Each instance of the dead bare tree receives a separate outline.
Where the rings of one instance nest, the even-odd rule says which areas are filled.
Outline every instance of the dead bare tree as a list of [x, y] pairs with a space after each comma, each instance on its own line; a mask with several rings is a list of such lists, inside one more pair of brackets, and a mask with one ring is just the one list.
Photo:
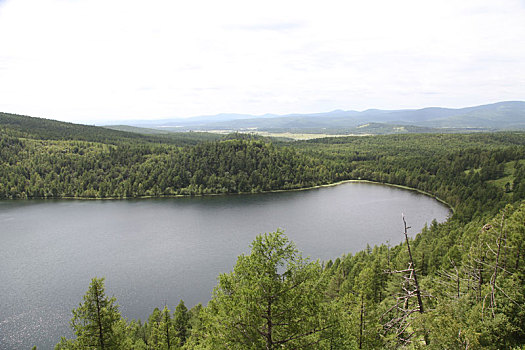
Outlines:
[[407, 230], [411, 227], [407, 227], [406, 221], [404, 215], [402, 215], [402, 217], [404, 225], [404, 233], [407, 246], [407, 248], [409, 255], [409, 265], [412, 269], [413, 278], [415, 287], [415, 290], [418, 302], [419, 308], [419, 312], [422, 313], [424, 312], [423, 303], [422, 301], [420, 289], [415, 268], [414, 261], [413, 261]]
[[[404, 345], [412, 342], [412, 338], [415, 332], [411, 327], [412, 314], [417, 312], [424, 313], [423, 303], [421, 290], [418, 282], [417, 275], [408, 237], [408, 227], [404, 215], [402, 216], [404, 227], [404, 232], [407, 249], [409, 257], [408, 267], [404, 270], [384, 271], [388, 273], [401, 275], [403, 281], [401, 285], [402, 292], [396, 296], [396, 303], [382, 315], [382, 318], [394, 314], [383, 326], [386, 333], [394, 332], [399, 342]], [[417, 307], [411, 306], [411, 301], [415, 298], [417, 299]], [[425, 333], [424, 338], [426, 344], [430, 344], [428, 337]]]
[[493, 272], [491, 276], [490, 283], [490, 292], [486, 297], [490, 296], [490, 300], [489, 307], [491, 311], [492, 317], [495, 317], [496, 299], [497, 279], [499, 270], [503, 269], [500, 265], [500, 257], [502, 249], [502, 240], [504, 235], [505, 227], [505, 209], [502, 215], [499, 232], [490, 224], [485, 225], [482, 230], [487, 231], [492, 230], [496, 231], [497, 238], [496, 239], [496, 250], [492, 249], [492, 247], [487, 244], [488, 249], [495, 255], [495, 261], [493, 267]]

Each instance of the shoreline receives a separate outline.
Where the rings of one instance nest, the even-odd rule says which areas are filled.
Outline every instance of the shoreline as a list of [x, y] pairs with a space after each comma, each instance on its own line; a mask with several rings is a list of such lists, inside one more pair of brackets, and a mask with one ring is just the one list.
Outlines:
[[[364, 183], [380, 185], [392, 187], [413, 191], [425, 195], [434, 199], [446, 206], [454, 215], [455, 209], [449, 203], [442, 199], [428, 192], [419, 189], [406, 186], [381, 182], [374, 181], [368, 180], [352, 179], [350, 180], [344, 180], [333, 183], [313, 186], [309, 187], [295, 189], [285, 190], [276, 190], [261, 192], [259, 193], [276, 193], [281, 192], [300, 191], [320, 188], [327, 187], [331, 187], [347, 183]], [[243, 194], [242, 192], [238, 194]]]
[[243, 195], [287, 192], [303, 191], [328, 187], [332, 187], [347, 183], [364, 183], [388, 186], [413, 191], [431, 197], [447, 207], [454, 215], [455, 209], [446, 201], [428, 192], [415, 188], [402, 185], [359, 179], [349, 179], [327, 184], [291, 189], [282, 189], [258, 192], [219, 193], [198, 194], [188, 195], [172, 195], [150, 196], [128, 197], [68, 197], [46, 198], [29, 198], [5, 199], [6, 200], [129, 200], [152, 199], [179, 198], [214, 196]]

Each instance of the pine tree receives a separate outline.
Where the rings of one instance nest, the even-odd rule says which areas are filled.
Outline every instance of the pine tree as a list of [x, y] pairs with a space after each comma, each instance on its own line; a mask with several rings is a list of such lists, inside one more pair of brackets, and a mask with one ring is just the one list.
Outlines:
[[185, 343], [188, 336], [190, 326], [189, 323], [190, 316], [187, 308], [181, 299], [179, 303], [176, 307], [174, 314], [173, 323], [176, 335], [179, 338], [181, 347]]
[[119, 349], [119, 338], [115, 328], [121, 320], [121, 316], [118, 310], [118, 306], [114, 297], [109, 298], [105, 295], [104, 284], [104, 278], [93, 278], [89, 288], [78, 308], [73, 310], [73, 317], [71, 321], [71, 325], [77, 338], [76, 340], [72, 341], [74, 348], [105, 349]]
[[322, 341], [328, 338], [329, 323], [325, 311], [324, 296], [323, 292], [326, 286], [322, 277], [321, 268], [319, 262], [309, 262], [301, 257], [295, 247], [281, 231], [260, 235], [253, 241], [251, 255], [239, 257], [232, 273], [221, 275], [214, 296], [207, 309], [206, 330], [203, 344], [206, 349], [219, 346], [231, 349], [289, 349], [293, 348], [310, 349], [319, 349]]

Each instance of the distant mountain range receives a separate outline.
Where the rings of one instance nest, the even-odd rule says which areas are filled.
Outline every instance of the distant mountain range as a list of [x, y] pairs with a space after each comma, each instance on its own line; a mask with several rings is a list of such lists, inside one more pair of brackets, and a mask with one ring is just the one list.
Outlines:
[[[374, 134], [420, 132], [454, 132], [477, 131], [510, 130], [525, 130], [525, 101], [509, 101], [485, 105], [457, 109], [433, 107], [420, 109], [386, 110], [370, 109], [362, 112], [337, 110], [325, 113], [276, 115], [268, 114], [259, 116], [240, 114], [222, 114], [182, 119], [171, 119], [148, 121], [128, 121], [124, 123], [128, 126], [147, 128], [166, 132], [173, 131], [204, 131], [217, 130], [306, 133], [341, 134]], [[118, 128], [123, 126], [112, 126]]]

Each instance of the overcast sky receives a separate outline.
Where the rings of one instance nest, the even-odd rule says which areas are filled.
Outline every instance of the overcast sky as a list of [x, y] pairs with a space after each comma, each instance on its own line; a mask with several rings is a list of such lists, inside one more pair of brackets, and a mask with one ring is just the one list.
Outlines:
[[124, 119], [156, 119], [224, 113], [275, 114], [320, 112], [338, 109], [347, 110], [417, 108], [429, 106], [462, 107], [508, 100], [525, 100], [525, 0], [442, 0], [292, 1], [168, 0], [164, 1], [102, 0], [0, 0], [0, 111], [75, 122], [95, 122]]

